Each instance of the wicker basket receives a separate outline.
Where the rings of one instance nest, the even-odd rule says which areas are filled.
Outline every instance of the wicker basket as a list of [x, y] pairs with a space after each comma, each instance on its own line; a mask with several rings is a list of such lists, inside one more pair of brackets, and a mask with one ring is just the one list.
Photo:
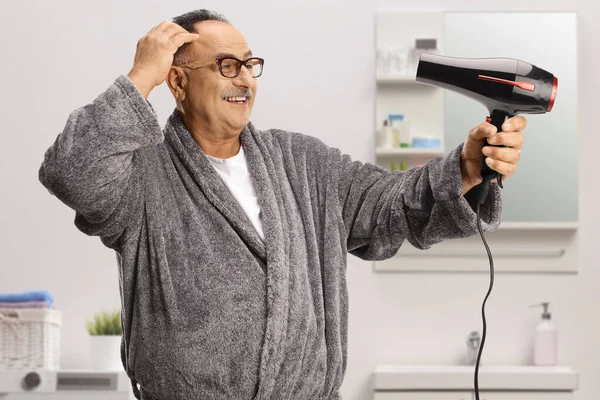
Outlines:
[[18, 370], [36, 368], [59, 370], [60, 348], [60, 330], [62, 318], [62, 313], [56, 310], [40, 308], [16, 309], [0, 308], [0, 370]]

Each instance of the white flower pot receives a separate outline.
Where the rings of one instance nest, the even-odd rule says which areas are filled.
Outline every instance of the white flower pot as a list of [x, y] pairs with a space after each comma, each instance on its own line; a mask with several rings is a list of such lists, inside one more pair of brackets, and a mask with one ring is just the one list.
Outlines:
[[92, 369], [97, 370], [108, 370], [112, 371], [124, 369], [122, 364], [120, 352], [121, 336], [119, 335], [91, 335], [90, 338]]

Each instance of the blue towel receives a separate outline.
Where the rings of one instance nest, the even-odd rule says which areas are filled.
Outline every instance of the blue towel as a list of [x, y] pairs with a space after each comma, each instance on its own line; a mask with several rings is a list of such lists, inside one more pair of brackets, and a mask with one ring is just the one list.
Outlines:
[[52, 295], [48, 291], [42, 290], [37, 291], [33, 291], [18, 293], [0, 293], [0, 302], [4, 302], [17, 303], [21, 302], [42, 301], [46, 301], [51, 308], [52, 308], [54, 299]]

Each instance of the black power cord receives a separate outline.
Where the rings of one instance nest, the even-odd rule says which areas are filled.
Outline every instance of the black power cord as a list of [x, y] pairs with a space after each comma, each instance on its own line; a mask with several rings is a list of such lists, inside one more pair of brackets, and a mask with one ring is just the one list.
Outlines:
[[479, 369], [480, 360], [483, 348], [485, 343], [487, 327], [486, 325], [485, 310], [485, 305], [488, 298], [492, 290], [494, 281], [494, 268], [492, 255], [488, 245], [485, 239], [481, 225], [480, 209], [480, 205], [478, 202], [477, 207], [477, 224], [479, 232], [487, 252], [490, 264], [490, 283], [488, 291], [482, 305], [482, 309], [483, 331], [482, 338], [477, 358], [475, 369], [475, 375], [474, 382], [475, 396], [476, 400], [480, 400], [479, 395], [478, 373]]
[[[483, 331], [481, 343], [479, 349], [475, 367], [474, 383], [475, 399], [480, 400], [479, 393], [479, 384], [478, 379], [480, 359], [485, 342], [487, 329], [485, 314], [485, 305], [493, 287], [494, 279], [494, 267], [492, 255], [489, 247], [485, 239], [481, 223], [480, 207], [485, 202], [490, 186], [490, 178], [484, 178], [484, 181], [479, 186], [477, 196], [477, 207], [476, 211], [477, 215], [477, 226], [484, 245], [488, 255], [490, 266], [490, 282], [488, 291], [484, 299], [481, 310], [483, 325]], [[501, 188], [502, 186], [502, 176], [498, 174], [496, 177]]]

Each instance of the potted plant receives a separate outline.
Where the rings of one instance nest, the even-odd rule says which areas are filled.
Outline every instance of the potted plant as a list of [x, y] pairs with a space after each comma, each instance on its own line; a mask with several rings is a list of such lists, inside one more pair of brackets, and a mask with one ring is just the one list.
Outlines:
[[120, 311], [109, 312], [104, 311], [94, 314], [93, 320], [86, 320], [86, 328], [90, 336], [92, 368], [98, 370], [123, 370], [120, 354], [120, 348], [122, 331]]

